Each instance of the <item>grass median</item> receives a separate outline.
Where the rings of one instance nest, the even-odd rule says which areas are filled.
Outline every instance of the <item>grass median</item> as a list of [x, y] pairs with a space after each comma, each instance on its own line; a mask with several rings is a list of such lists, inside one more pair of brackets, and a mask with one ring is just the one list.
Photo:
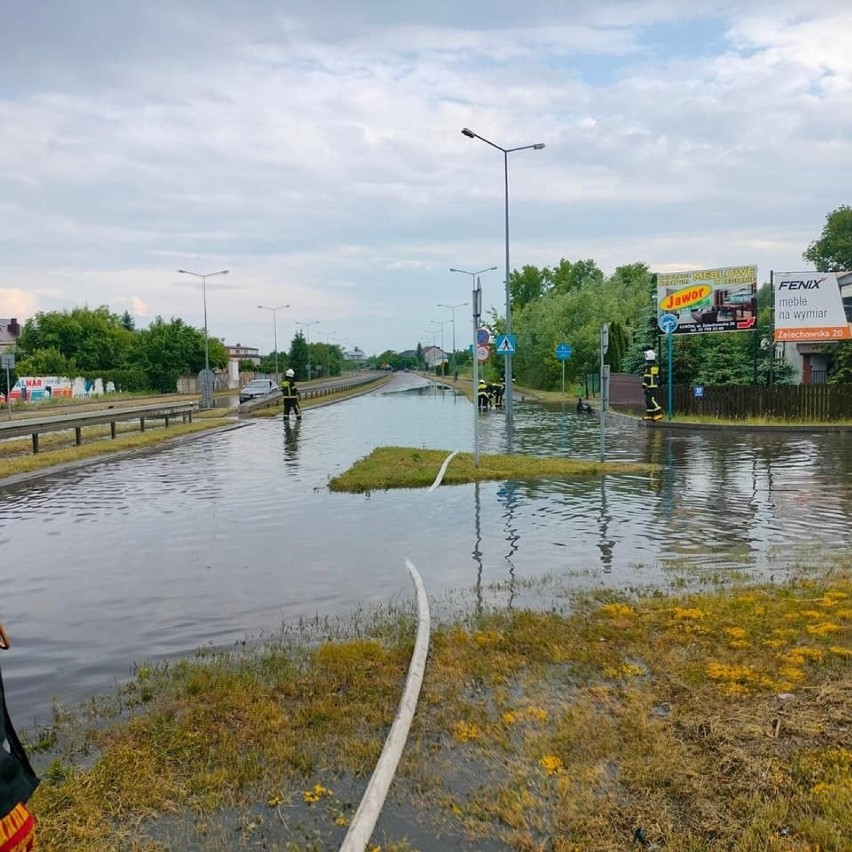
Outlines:
[[[410, 850], [505, 848], [520, 850], [621, 850], [632, 846], [678, 850], [844, 850], [852, 831], [852, 758], [848, 728], [852, 682], [852, 559], [845, 558], [784, 585], [734, 585], [697, 594], [624, 596], [604, 591], [574, 597], [565, 611], [496, 610], [435, 626], [425, 684], [406, 750], [372, 848]], [[161, 665], [142, 665], [114, 701], [92, 702], [84, 718], [60, 717], [56, 730], [29, 743], [44, 780], [31, 803], [39, 822], [41, 849], [338, 849], [393, 718], [414, 640], [414, 612], [399, 604], [333, 627], [324, 621], [266, 642]]]
[[[598, 462], [572, 459], [521, 455], [480, 454], [478, 468], [474, 463], [473, 455], [469, 453], [457, 453], [449, 464], [443, 478], [443, 484], [451, 485], [490, 480], [524, 480], [539, 477], [571, 477], [598, 476], [602, 474], [649, 473], [654, 469], [654, 465], [620, 462]], [[447, 450], [432, 450], [401, 447], [379, 447], [356, 463], [348, 470], [330, 480], [329, 487], [332, 491], [359, 493], [396, 488], [421, 488], [432, 484], [444, 461], [451, 453]]]

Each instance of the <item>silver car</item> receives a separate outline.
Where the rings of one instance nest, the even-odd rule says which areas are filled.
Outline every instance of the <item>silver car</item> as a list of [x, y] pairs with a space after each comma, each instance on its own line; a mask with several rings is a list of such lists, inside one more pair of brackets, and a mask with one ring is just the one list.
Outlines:
[[278, 393], [280, 389], [277, 383], [270, 379], [255, 379], [247, 384], [240, 390], [239, 399], [240, 403], [266, 396], [271, 394]]

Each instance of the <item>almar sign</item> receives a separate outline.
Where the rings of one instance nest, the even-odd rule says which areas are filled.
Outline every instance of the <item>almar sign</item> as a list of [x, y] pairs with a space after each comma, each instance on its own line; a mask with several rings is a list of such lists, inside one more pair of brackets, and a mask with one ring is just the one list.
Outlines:
[[852, 330], [844, 312], [838, 277], [846, 277], [850, 273], [818, 273], [812, 271], [772, 273], [775, 312], [775, 341], [793, 341], [797, 342], [818, 341], [835, 341], [852, 339]]

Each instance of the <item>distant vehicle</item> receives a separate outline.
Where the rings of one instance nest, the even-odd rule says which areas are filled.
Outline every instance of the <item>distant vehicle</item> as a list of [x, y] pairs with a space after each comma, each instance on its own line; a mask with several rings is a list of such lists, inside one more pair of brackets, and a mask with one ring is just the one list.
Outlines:
[[250, 382], [240, 390], [239, 399], [240, 403], [266, 396], [280, 391], [278, 384], [270, 379], [257, 379]]

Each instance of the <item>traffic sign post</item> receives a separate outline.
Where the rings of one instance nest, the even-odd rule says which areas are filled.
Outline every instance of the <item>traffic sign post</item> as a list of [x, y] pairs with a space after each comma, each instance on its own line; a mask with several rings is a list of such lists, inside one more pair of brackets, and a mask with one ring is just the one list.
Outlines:
[[479, 348], [484, 348], [487, 356], [490, 333], [487, 329], [479, 327], [481, 312], [482, 293], [480, 280], [477, 275], [475, 288], [472, 292], [472, 317], [473, 325], [472, 364], [473, 386], [472, 391], [474, 423], [474, 467], [479, 468], [479, 417], [478, 394], [479, 374], [478, 370], [479, 364]]
[[572, 349], [570, 345], [566, 343], [559, 343], [555, 349], [555, 357], [562, 362], [562, 393], [565, 394], [565, 361], [571, 357]]
[[658, 322], [658, 326], [663, 333], [666, 334], [667, 340], [667, 420], [672, 421], [673, 405], [673, 388], [672, 384], [673, 372], [673, 335], [678, 325], [678, 317], [673, 314], [665, 313], [660, 315]]
[[15, 365], [15, 357], [14, 353], [3, 353], [0, 357], [0, 368], [5, 369], [6, 373], [6, 391], [7, 419], [12, 420], [11, 409], [11, 394], [10, 371]]
[[498, 335], [495, 340], [496, 353], [509, 356], [516, 353], [516, 339], [515, 335], [507, 334], [509, 335]]
[[609, 379], [609, 374], [604, 365], [604, 357], [608, 351], [609, 341], [608, 323], [603, 323], [600, 330], [600, 377], [601, 395], [600, 418], [600, 459], [603, 463], [605, 459], [605, 433], [606, 411], [608, 396], [608, 389], [605, 384]]

